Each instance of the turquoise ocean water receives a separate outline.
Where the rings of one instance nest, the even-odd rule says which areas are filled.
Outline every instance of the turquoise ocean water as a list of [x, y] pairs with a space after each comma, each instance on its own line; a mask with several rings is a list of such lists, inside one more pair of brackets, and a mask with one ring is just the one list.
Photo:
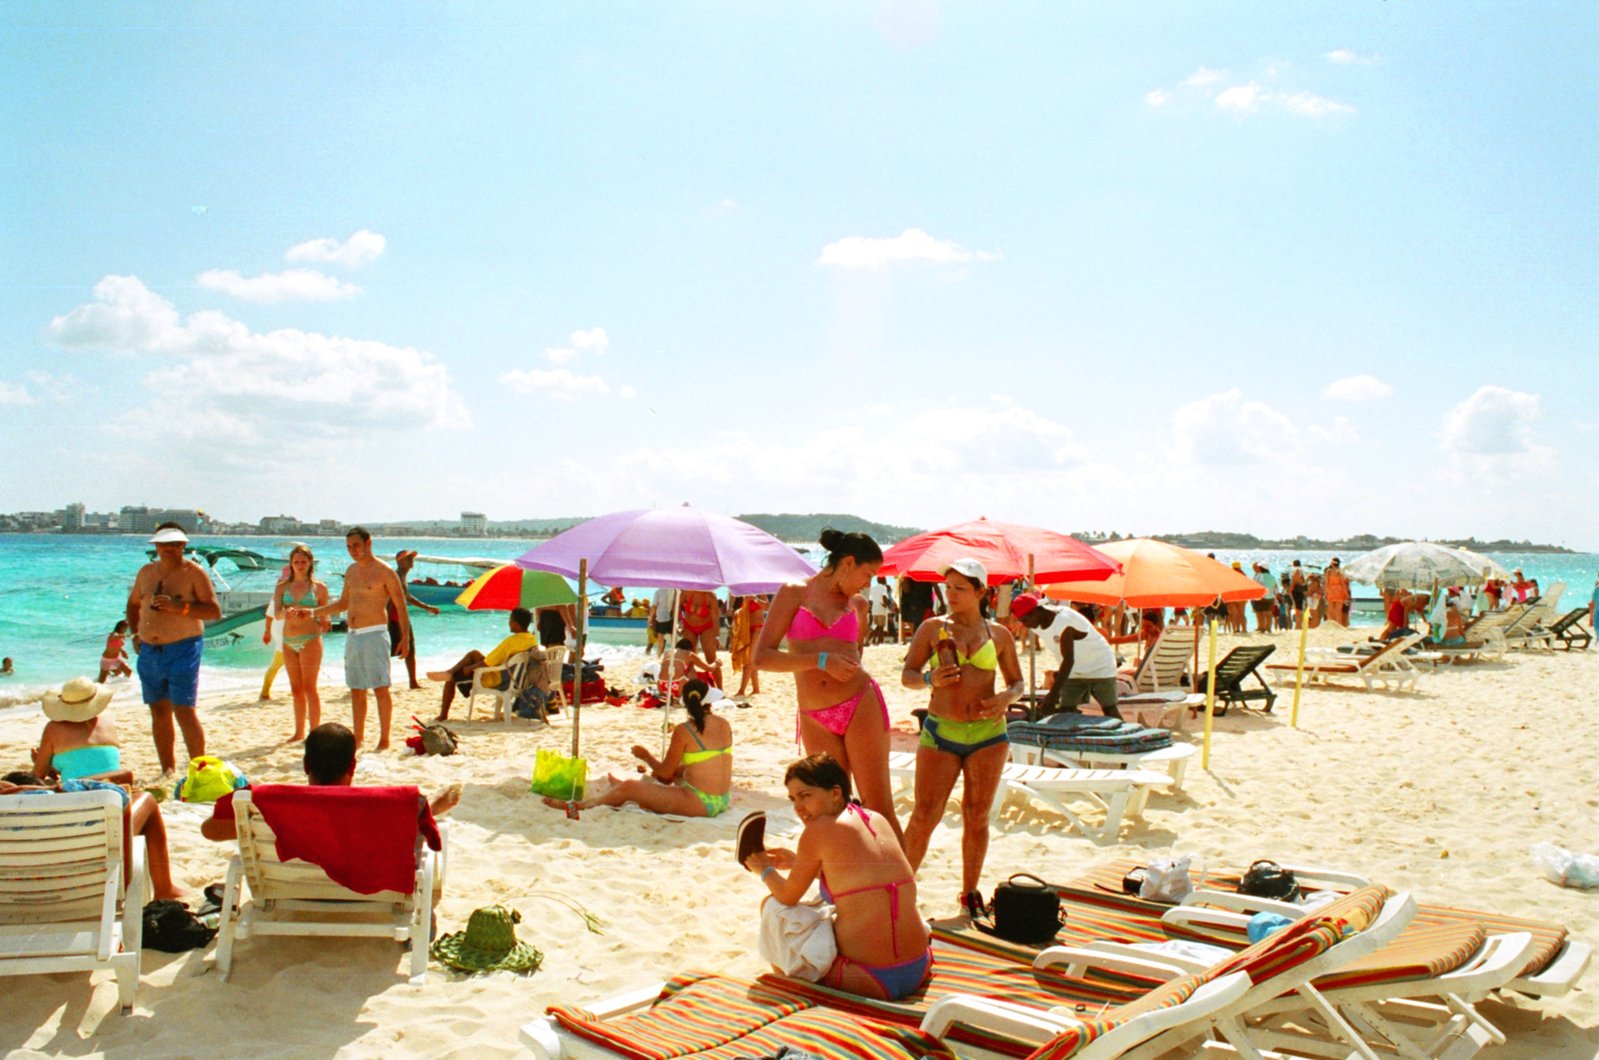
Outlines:
[[[95, 676], [106, 633], [123, 614], [127, 592], [148, 548], [142, 535], [0, 535], [0, 655], [13, 657], [17, 674], [0, 679], [0, 708], [32, 702], [44, 688], [81, 674]], [[419, 671], [447, 666], [469, 649], [487, 650], [506, 632], [504, 612], [468, 612], [448, 607], [439, 617], [412, 611], [419, 642]], [[228, 647], [206, 650], [201, 693], [257, 687], [271, 650], [260, 643], [260, 625]], [[1565, 580], [1570, 607], [1583, 605], [1592, 591], [1599, 555], [1491, 554], [1509, 569], [1518, 567], [1546, 588]], [[513, 559], [535, 546], [532, 540], [502, 539], [483, 540], [379, 538], [375, 543], [381, 556], [407, 547], [428, 555]], [[1311, 568], [1322, 568], [1333, 553], [1308, 551], [1217, 552], [1221, 560], [1262, 561], [1278, 573], [1295, 557]], [[349, 563], [342, 538], [314, 538], [310, 543], [318, 558], [318, 573], [336, 595], [339, 589], [339, 574]], [[243, 547], [280, 560], [288, 551], [281, 541], [270, 538], [206, 538], [196, 543]], [[597, 643], [588, 654], [608, 659], [616, 673], [631, 678], [631, 663], [643, 649]], [[279, 568], [236, 576], [226, 560], [220, 566], [233, 588], [271, 590]], [[332, 635], [329, 640], [322, 681], [335, 685], [342, 680], [342, 636]], [[136, 682], [128, 682], [118, 696], [137, 697]], [[449, 571], [419, 568], [418, 573], [444, 577]], [[632, 588], [627, 595], [648, 597], [652, 590]], [[1368, 587], [1356, 586], [1356, 596], [1375, 595]], [[287, 695], [286, 680], [280, 677], [279, 695]]]

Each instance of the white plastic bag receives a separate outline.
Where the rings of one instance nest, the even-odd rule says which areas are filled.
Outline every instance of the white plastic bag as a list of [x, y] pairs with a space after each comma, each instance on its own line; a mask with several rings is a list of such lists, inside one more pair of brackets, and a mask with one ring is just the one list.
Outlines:
[[1579, 855], [1550, 843], [1540, 843], [1533, 846], [1530, 852], [1535, 862], [1549, 879], [1563, 886], [1584, 889], [1599, 888], [1599, 855]]
[[834, 906], [817, 902], [787, 906], [770, 897], [762, 904], [758, 954], [785, 975], [814, 982], [821, 980], [838, 956], [833, 928]]
[[1205, 874], [1203, 862], [1195, 864], [1197, 856], [1190, 854], [1171, 859], [1154, 859], [1146, 868], [1146, 877], [1140, 887], [1139, 897], [1145, 900], [1178, 903], [1197, 888], [1190, 873], [1196, 869], [1202, 883]]

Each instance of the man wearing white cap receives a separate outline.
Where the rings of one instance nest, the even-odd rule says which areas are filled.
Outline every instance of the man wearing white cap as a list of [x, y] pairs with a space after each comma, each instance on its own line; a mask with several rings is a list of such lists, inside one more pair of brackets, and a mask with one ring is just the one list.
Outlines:
[[144, 700], [152, 714], [152, 733], [163, 775], [176, 771], [174, 719], [181, 730], [189, 759], [206, 754], [204, 733], [196, 711], [198, 674], [203, 646], [204, 622], [222, 617], [211, 582], [202, 566], [183, 557], [188, 538], [178, 523], [162, 523], [150, 541], [155, 547], [157, 558], [140, 569], [127, 601], [126, 620], [135, 633], [134, 645]]

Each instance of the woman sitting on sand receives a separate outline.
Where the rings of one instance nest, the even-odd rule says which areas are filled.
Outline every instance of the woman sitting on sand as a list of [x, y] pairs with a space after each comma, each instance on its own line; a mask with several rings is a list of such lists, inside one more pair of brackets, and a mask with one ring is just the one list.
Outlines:
[[47, 720], [39, 745], [34, 751], [32, 774], [48, 780], [73, 780], [91, 778], [123, 784], [132, 783], [133, 775], [121, 765], [117, 730], [111, 719], [103, 714], [113, 695], [111, 690], [85, 677], [79, 677], [45, 693], [40, 704]]
[[[906, 654], [901, 683], [906, 687], [932, 689], [918, 744], [913, 812], [905, 830], [905, 851], [913, 868], [919, 868], [957, 779], [962, 780], [962, 906], [974, 917], [984, 909], [978, 886], [988, 846], [989, 814], [1008, 754], [1007, 709], [1025, 689], [1013, 639], [1006, 626], [988, 620], [980, 609], [988, 573], [977, 559], [961, 558], [944, 569], [948, 615], [927, 620], [916, 630]], [[1001, 674], [1004, 686], [995, 692]]]
[[100, 662], [97, 682], [104, 683], [111, 675], [132, 676], [132, 671], [127, 663], [125, 644], [126, 633], [128, 624], [124, 619], [118, 622], [107, 638]]
[[[760, 670], [793, 673], [799, 711], [797, 731], [807, 754], [828, 753], [846, 769], [864, 805], [884, 817], [897, 840], [904, 837], [894, 811], [888, 770], [889, 720], [886, 704], [875, 680], [861, 666], [862, 643], [869, 628], [869, 605], [860, 592], [870, 583], [882, 562], [882, 551], [867, 534], [823, 529], [819, 542], [829, 553], [823, 569], [804, 583], [785, 585], [774, 597], [751, 663]], [[786, 637], [787, 651], [779, 648]]]
[[[314, 556], [307, 546], [297, 545], [290, 551], [288, 575], [277, 584], [277, 612], [285, 616], [282, 642], [284, 667], [288, 674], [293, 699], [294, 731], [288, 742], [302, 742], [308, 730], [320, 726], [320, 698], [317, 684], [323, 655], [322, 636], [332, 621], [328, 618], [318, 618], [307, 612], [328, 603], [328, 592], [324, 583], [314, 578]], [[270, 640], [273, 617], [267, 616], [266, 640]]]
[[[681, 700], [691, 719], [674, 729], [664, 762], [657, 760], [643, 745], [634, 745], [631, 753], [648, 767], [653, 779], [624, 779], [608, 774], [609, 787], [602, 795], [579, 802], [580, 810], [602, 805], [619, 806], [630, 801], [651, 812], [696, 817], [718, 817], [730, 804], [733, 733], [729, 721], [712, 713], [705, 699], [710, 687], [703, 680], [686, 681]], [[566, 802], [547, 797], [543, 801], [554, 808], [566, 809]]]
[[928, 977], [932, 960], [929, 929], [919, 912], [912, 868], [885, 819], [851, 800], [850, 779], [840, 762], [823, 752], [792, 763], [784, 774], [789, 799], [803, 826], [796, 850], [773, 848], [750, 854], [745, 867], [758, 873], [775, 901], [791, 907], [802, 900], [813, 882], [819, 880], [822, 899], [836, 907], [833, 928], [838, 956], [821, 981], [828, 986], [871, 998], [894, 1000], [914, 992]]

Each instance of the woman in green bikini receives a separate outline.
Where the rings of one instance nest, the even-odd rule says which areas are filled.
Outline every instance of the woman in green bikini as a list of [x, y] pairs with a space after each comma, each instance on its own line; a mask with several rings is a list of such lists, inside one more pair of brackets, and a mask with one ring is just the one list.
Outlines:
[[[631, 753], [645, 765], [653, 779], [624, 779], [610, 773], [607, 778], [609, 786], [601, 795], [578, 803], [580, 810], [596, 806], [619, 806], [630, 801], [651, 812], [696, 817], [715, 817], [725, 811], [730, 803], [733, 733], [729, 721], [712, 713], [704, 700], [710, 688], [702, 679], [685, 682], [681, 698], [691, 720], [675, 727], [664, 760], [657, 760], [643, 745], [634, 745]], [[543, 802], [555, 808], [566, 809], [566, 802], [546, 797]]]
[[[320, 725], [320, 697], [317, 683], [323, 654], [322, 636], [331, 620], [307, 614], [305, 610], [326, 605], [329, 594], [324, 583], [314, 578], [315, 557], [307, 546], [297, 545], [290, 551], [288, 576], [276, 585], [276, 610], [285, 624], [283, 632], [283, 657], [292, 692], [295, 728], [289, 742], [302, 742], [308, 730]], [[267, 639], [270, 639], [272, 617], [267, 617]]]
[[[943, 568], [948, 615], [923, 621], [908, 647], [901, 683], [911, 689], [931, 688], [931, 698], [918, 743], [913, 812], [905, 828], [905, 853], [912, 867], [919, 868], [957, 778], [962, 780], [962, 906], [974, 917], [983, 909], [977, 889], [988, 845], [988, 817], [1008, 753], [1007, 708], [1022, 692], [1024, 686], [1013, 639], [1005, 626], [988, 621], [980, 607], [987, 588], [987, 571], [977, 559], [961, 558]], [[1004, 687], [996, 691], [998, 676], [1004, 676]]]

